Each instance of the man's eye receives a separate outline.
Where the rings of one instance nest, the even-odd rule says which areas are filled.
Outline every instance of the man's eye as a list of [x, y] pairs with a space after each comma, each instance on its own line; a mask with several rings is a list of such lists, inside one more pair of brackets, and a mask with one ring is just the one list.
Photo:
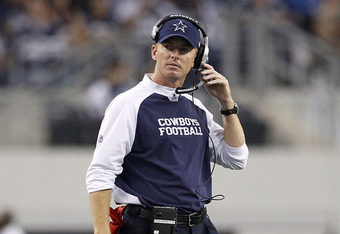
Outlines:
[[177, 51], [181, 54], [185, 54], [188, 53], [191, 49], [191, 48], [186, 46], [180, 47], [176, 47], [170, 44], [165, 44], [164, 42], [163, 46], [168, 50], [170, 51], [179, 50]]
[[183, 48], [181, 48], [180, 51], [181, 54], [185, 54], [189, 52], [190, 51], [189, 48], [185, 47]]
[[164, 45], [163, 45], [166, 49], [171, 51], [172, 49], [173, 51], [173, 47], [171, 45], [167, 44], [166, 44]]

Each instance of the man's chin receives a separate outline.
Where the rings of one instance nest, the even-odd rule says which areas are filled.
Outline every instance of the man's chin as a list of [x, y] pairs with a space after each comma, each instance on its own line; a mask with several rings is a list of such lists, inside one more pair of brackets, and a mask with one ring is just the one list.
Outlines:
[[166, 72], [165, 75], [170, 78], [175, 79], [179, 79], [180, 75], [178, 72]]

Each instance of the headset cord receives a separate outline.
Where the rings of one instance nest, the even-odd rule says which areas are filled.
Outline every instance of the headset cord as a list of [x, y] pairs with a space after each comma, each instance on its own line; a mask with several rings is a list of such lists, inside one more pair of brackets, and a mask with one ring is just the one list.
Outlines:
[[215, 145], [211, 136], [208, 130], [204, 124], [198, 113], [197, 108], [196, 110], [197, 107], [194, 102], [194, 96], [192, 91], [191, 95], [192, 99], [192, 104], [193, 102], [195, 112], [197, 117], [199, 121], [203, 127], [204, 131], [206, 132], [211, 143], [213, 148], [213, 155], [214, 159], [213, 162], [213, 166], [211, 170], [211, 172], [208, 179], [195, 190], [195, 193], [199, 196], [207, 200], [203, 201], [206, 203], [210, 203], [212, 201], [220, 201], [224, 199], [226, 197], [222, 194], [213, 195], [212, 197], [207, 197], [203, 195], [198, 191], [212, 180], [212, 176], [214, 172], [216, 164], [217, 158], [216, 152]]

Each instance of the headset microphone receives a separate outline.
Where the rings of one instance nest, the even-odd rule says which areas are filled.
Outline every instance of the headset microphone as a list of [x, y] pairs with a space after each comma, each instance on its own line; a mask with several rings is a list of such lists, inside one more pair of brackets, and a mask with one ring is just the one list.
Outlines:
[[203, 86], [204, 82], [201, 80], [197, 85], [187, 88], [180, 87], [176, 88], [175, 92], [176, 94], [180, 94], [189, 93], [194, 91]]
[[[190, 93], [196, 90], [204, 85], [204, 81], [202, 79], [198, 84], [191, 87], [186, 88], [182, 87], [177, 87], [175, 91], [176, 94], [179, 94]], [[204, 69], [201, 65], [201, 68], [196, 70], [195, 75], [196, 76], [198, 72], [204, 70]], [[207, 61], [202, 61], [202, 63], [204, 63]]]

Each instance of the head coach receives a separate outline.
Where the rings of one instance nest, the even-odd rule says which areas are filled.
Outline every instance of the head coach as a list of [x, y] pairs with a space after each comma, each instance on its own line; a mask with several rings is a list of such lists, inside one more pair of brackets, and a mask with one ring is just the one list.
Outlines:
[[[141, 234], [160, 233], [217, 233], [216, 229], [207, 215], [206, 205], [213, 200], [211, 177], [211, 161], [228, 169], [243, 169], [246, 165], [249, 153], [242, 127], [238, 117], [238, 107], [232, 97], [228, 80], [207, 63], [209, 50], [206, 32], [198, 21], [190, 17], [182, 15], [168, 15], [157, 22], [152, 31], [151, 36], [154, 41], [150, 53], [155, 63], [154, 72], [145, 75], [139, 84], [114, 98], [106, 110], [99, 132], [97, 142], [92, 161], [87, 171], [86, 180], [95, 233], [137, 233]], [[204, 85], [209, 94], [219, 102], [222, 119], [222, 127], [213, 120], [213, 116], [203, 104], [192, 95], [194, 90]], [[188, 74], [193, 68], [200, 76], [201, 84], [188, 88], [181, 88]], [[119, 207], [115, 211], [110, 207], [111, 197]], [[109, 223], [109, 215], [113, 221]]]

